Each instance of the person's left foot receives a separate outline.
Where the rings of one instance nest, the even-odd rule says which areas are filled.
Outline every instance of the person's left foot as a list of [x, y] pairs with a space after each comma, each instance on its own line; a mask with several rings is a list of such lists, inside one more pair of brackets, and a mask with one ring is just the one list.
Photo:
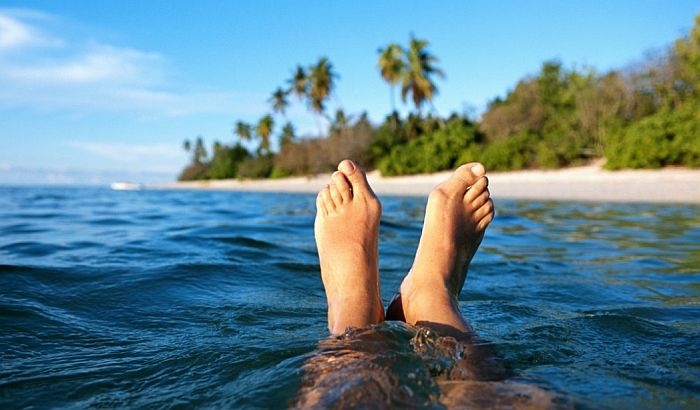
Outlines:
[[381, 204], [367, 182], [364, 172], [353, 161], [345, 160], [338, 165], [338, 171], [333, 174], [331, 183], [318, 194], [316, 201], [317, 211], [314, 230], [319, 255], [322, 278], [326, 293], [328, 305], [328, 326], [331, 333], [336, 335], [344, 332], [349, 327], [361, 327], [378, 323], [384, 320], [383, 308], [379, 292], [378, 277], [378, 230], [381, 211]]

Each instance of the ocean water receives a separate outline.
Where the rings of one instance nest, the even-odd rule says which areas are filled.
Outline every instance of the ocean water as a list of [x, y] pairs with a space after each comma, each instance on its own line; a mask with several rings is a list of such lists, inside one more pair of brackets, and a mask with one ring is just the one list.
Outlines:
[[[324, 295], [313, 237], [314, 195], [226, 192], [148, 191], [119, 192], [98, 188], [0, 188], [0, 408], [151, 407], [279, 408], [289, 406], [341, 407], [371, 403], [376, 407], [460, 407], [460, 403], [487, 406], [521, 400], [587, 408], [700, 408], [700, 207], [687, 205], [602, 204], [496, 201], [497, 214], [472, 265], [459, 305], [479, 336], [478, 349], [423, 329], [392, 322], [365, 329], [356, 329], [339, 338], [328, 338]], [[385, 197], [380, 236], [380, 268], [383, 299], [387, 304], [410, 266], [422, 225], [424, 198]], [[508, 374], [497, 379], [473, 376], [469, 361], [483, 356], [504, 365]]]

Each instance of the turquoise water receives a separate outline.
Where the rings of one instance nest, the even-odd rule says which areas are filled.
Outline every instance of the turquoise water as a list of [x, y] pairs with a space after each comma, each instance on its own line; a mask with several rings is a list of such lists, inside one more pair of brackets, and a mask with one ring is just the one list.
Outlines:
[[[466, 354], [481, 355], [426, 331], [394, 323], [354, 331], [338, 339], [327, 338], [325, 303], [313, 238], [314, 195], [218, 192], [114, 191], [96, 188], [0, 188], [0, 407], [157, 407], [186, 406], [262, 408], [319, 403], [324, 406], [357, 404], [368, 398], [376, 404], [441, 407], [446, 404], [446, 386], [464, 386], [456, 370]], [[698, 206], [496, 201], [497, 215], [471, 268], [459, 304], [489, 351], [509, 369], [488, 399], [494, 403], [513, 386], [545, 393], [584, 408], [700, 408], [700, 211]], [[424, 199], [385, 197], [380, 236], [381, 291], [387, 304], [410, 265], [420, 232]], [[459, 389], [461, 397], [476, 394], [474, 389]]]

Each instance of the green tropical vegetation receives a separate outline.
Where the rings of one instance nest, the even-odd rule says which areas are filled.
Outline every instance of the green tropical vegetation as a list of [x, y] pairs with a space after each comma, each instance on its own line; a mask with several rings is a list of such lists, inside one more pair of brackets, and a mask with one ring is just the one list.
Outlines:
[[[411, 36], [406, 47], [394, 42], [378, 49], [377, 67], [379, 74], [389, 87], [391, 112], [380, 124], [372, 124], [365, 113], [328, 112], [328, 101], [333, 97], [338, 76], [331, 61], [325, 56], [313, 64], [296, 66], [283, 86], [277, 87], [269, 99], [271, 113], [263, 116], [254, 124], [236, 120], [233, 130], [236, 139], [229, 145], [214, 142], [210, 157], [201, 137], [183, 143], [183, 147], [191, 156], [191, 162], [180, 175], [181, 180], [221, 178], [262, 178], [330, 172], [342, 158], [352, 158], [371, 169], [379, 169], [384, 176], [433, 172], [452, 168], [464, 162], [481, 161], [491, 170], [513, 170], [529, 168], [555, 168], [580, 164], [604, 157], [608, 169], [655, 168], [666, 166], [700, 167], [700, 18], [698, 14], [691, 30], [664, 50], [651, 54], [635, 64], [601, 73], [592, 68], [569, 68], [557, 60], [545, 61], [537, 73], [523, 77], [505, 96], [492, 100], [479, 119], [455, 112], [445, 118], [434, 109], [433, 100], [439, 92], [437, 81], [445, 76], [435, 55], [429, 51], [429, 41]], [[319, 136], [297, 137], [294, 125], [285, 118], [286, 109], [295, 101], [304, 105], [317, 117]], [[411, 103], [413, 110], [403, 117], [396, 110], [395, 96], [397, 87], [403, 104]], [[278, 131], [275, 124], [285, 123]]]

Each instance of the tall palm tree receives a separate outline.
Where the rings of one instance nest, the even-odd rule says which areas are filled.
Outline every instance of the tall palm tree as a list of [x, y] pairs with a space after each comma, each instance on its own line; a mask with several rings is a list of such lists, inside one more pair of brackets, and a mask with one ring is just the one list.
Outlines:
[[289, 91], [284, 90], [279, 86], [273, 93], [271, 97], [268, 101], [272, 104], [272, 108], [274, 112], [284, 114], [286, 109], [289, 104], [287, 98]]
[[223, 146], [219, 141], [215, 141], [212, 147], [214, 156], [215, 156], [222, 150]]
[[418, 112], [426, 101], [432, 106], [432, 97], [438, 93], [437, 88], [432, 78], [435, 75], [445, 77], [441, 69], [435, 66], [438, 60], [435, 56], [429, 53], [426, 49], [429, 44], [427, 40], [417, 39], [412, 35], [406, 57], [407, 61], [407, 66], [402, 75], [402, 81], [401, 96], [404, 103], [409, 93]]
[[330, 126], [330, 134], [336, 134], [340, 131], [341, 132], [349, 128], [351, 121], [351, 116], [349, 116], [341, 109], [337, 109], [332, 122]]
[[394, 87], [399, 81], [405, 68], [404, 53], [403, 49], [397, 43], [389, 43], [385, 49], [380, 48], [378, 51], [379, 55], [378, 63], [377, 65], [380, 71], [382, 77], [390, 86], [390, 93], [392, 112], [396, 112], [395, 101], [395, 96]]
[[317, 63], [309, 68], [309, 81], [308, 98], [311, 109], [321, 116], [325, 115], [325, 103], [327, 99], [333, 91], [335, 86], [334, 81], [337, 77], [330, 62], [327, 57], [321, 57]]
[[295, 130], [291, 122], [287, 122], [282, 129], [280, 137], [280, 145], [282, 148], [289, 144], [293, 142], [295, 138]]
[[260, 141], [259, 153], [265, 153], [269, 152], [270, 146], [270, 137], [273, 131], [274, 124], [274, 120], [271, 115], [267, 114], [259, 120], [259, 121], [256, 127], [255, 132], [258, 137]]
[[204, 144], [202, 136], [198, 136], [195, 145], [193, 153], [193, 163], [198, 164], [203, 164], [206, 160], [208, 155]]
[[309, 80], [308, 76], [304, 67], [298, 65], [295, 70], [292, 76], [288, 81], [290, 86], [289, 91], [297, 96], [300, 100], [304, 99], [307, 95]]
[[242, 121], [237, 121], [234, 128], [233, 132], [242, 140], [250, 141], [252, 138], [252, 129], [251, 125]]

